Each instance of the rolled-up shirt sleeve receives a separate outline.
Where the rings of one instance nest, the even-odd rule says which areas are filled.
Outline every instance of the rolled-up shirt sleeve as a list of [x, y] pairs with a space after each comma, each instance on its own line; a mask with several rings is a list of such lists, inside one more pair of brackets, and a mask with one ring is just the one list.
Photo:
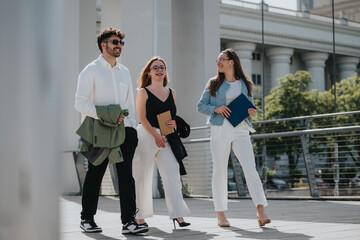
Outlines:
[[94, 80], [91, 76], [87, 71], [85, 68], [79, 75], [78, 80], [77, 88], [75, 96], [75, 106], [74, 104], [75, 109], [83, 115], [91, 117], [95, 119], [98, 119], [95, 106], [92, 102], [90, 98], [91, 97], [94, 90]]
[[125, 119], [125, 126], [133, 127], [135, 130], [137, 126], [135, 112], [135, 105], [133, 89], [131, 81], [131, 77], [129, 77], [129, 85], [127, 95], [125, 101], [125, 108], [127, 108], [129, 112], [129, 114]]

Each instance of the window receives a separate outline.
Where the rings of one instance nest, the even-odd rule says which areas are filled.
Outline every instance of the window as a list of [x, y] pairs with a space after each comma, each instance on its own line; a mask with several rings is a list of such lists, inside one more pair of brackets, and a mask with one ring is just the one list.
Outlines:
[[263, 84], [261, 82], [261, 76], [259, 73], [257, 76], [257, 83], [255, 84], [259, 85]]
[[260, 60], [259, 61], [261, 60], [261, 56], [260, 53], [257, 53], [256, 56], [256, 60]]
[[261, 61], [261, 54], [259, 53], [253, 52], [252, 55], [252, 60]]
[[261, 78], [261, 74], [252, 74], [252, 80], [255, 85], [261, 85], [262, 83], [260, 82], [262, 82]]
[[252, 74], [252, 80], [255, 85], [256, 83], [256, 74]]

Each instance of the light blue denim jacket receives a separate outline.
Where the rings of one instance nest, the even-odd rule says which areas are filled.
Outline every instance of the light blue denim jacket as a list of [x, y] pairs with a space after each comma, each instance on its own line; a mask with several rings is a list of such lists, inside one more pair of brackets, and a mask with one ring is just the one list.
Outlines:
[[[215, 108], [221, 106], [226, 105], [226, 93], [230, 86], [230, 84], [225, 81], [224, 81], [216, 93], [216, 97], [211, 96], [209, 89], [208, 91], [209, 83], [206, 87], [197, 105], [197, 107], [198, 111], [205, 114], [210, 116], [210, 119], [208, 119], [208, 124], [216, 125], [220, 126], [223, 124], [224, 118], [222, 115], [214, 112]], [[241, 93], [243, 93], [253, 104], [253, 97], [249, 97], [248, 95], [248, 91], [247, 89], [244, 81], [240, 80], [242, 84], [242, 89]], [[247, 117], [244, 121], [250, 126], [248, 127], [252, 127], [252, 125]]]

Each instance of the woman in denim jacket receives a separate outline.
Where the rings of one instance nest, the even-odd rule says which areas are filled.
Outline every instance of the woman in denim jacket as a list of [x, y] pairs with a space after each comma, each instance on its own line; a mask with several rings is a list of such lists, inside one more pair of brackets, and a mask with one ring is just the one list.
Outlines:
[[[213, 165], [212, 186], [213, 198], [218, 220], [219, 227], [229, 227], [230, 224], [226, 217], [224, 211], [228, 210], [227, 191], [227, 169], [229, 156], [231, 148], [242, 166], [245, 176], [248, 189], [252, 199], [257, 209], [257, 215], [259, 226], [263, 226], [271, 221], [265, 213], [264, 209], [267, 204], [267, 202], [258, 173], [257, 174], [252, 144], [250, 138], [249, 132], [255, 132], [249, 120], [245, 119], [235, 129], [225, 118], [229, 117], [231, 112], [227, 105], [242, 93], [253, 103], [252, 91], [253, 83], [245, 74], [243, 70], [238, 55], [231, 49], [226, 49], [219, 54], [217, 61], [218, 72], [216, 76], [210, 79], [197, 105], [198, 111], [209, 116], [208, 123], [211, 127], [211, 137], [210, 142]], [[249, 108], [248, 112], [251, 117], [256, 113], [256, 109]]]

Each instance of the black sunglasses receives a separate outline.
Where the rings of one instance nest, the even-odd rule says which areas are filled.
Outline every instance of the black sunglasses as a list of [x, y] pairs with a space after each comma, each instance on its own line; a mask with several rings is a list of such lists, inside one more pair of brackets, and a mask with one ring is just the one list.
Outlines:
[[[124, 46], [125, 42], [121, 40], [119, 40], [115, 39], [110, 42], [114, 45], [118, 45], [120, 43], [121, 46]], [[107, 43], [106, 41], [105, 43]]]

